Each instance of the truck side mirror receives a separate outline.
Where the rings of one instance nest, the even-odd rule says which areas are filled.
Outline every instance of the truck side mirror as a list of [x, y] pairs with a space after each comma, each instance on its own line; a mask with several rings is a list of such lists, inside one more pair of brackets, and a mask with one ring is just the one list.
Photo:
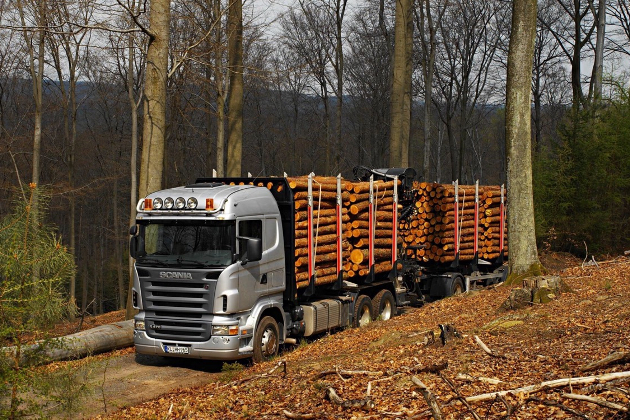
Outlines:
[[138, 253], [137, 248], [138, 250], [138, 237], [133, 235], [130, 239], [129, 248], [129, 252], [131, 257], [135, 259], [137, 259]]
[[138, 247], [138, 237], [136, 236], [138, 232], [138, 226], [135, 224], [130, 227], [129, 232], [131, 236], [129, 246], [129, 252], [131, 257], [135, 259], [137, 259]]
[[262, 240], [259, 238], [247, 238], [246, 241], [247, 242], [246, 247], [246, 252], [241, 261], [241, 264], [245, 265], [247, 262], [251, 262], [260, 261], [262, 258]]

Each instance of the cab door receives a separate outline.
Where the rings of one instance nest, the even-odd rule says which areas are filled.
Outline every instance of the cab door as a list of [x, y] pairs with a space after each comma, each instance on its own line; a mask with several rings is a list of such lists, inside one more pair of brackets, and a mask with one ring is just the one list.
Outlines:
[[257, 238], [263, 241], [263, 255], [260, 261], [245, 262], [245, 264], [239, 263], [240, 265], [238, 273], [239, 283], [240, 310], [247, 310], [252, 308], [258, 299], [268, 294], [268, 283], [267, 274], [260, 268], [265, 266], [267, 255], [264, 251], [263, 222], [261, 218], [241, 219], [237, 222], [237, 244], [238, 260], [242, 261], [245, 256], [247, 244], [246, 238]]

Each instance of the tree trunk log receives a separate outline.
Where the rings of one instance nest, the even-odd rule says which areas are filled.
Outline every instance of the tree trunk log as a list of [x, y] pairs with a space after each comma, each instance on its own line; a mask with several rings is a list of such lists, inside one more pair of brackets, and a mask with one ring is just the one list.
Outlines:
[[[22, 347], [23, 362], [27, 361], [29, 353], [38, 352], [42, 351], [45, 356], [45, 362], [49, 362], [80, 358], [121, 348], [128, 347], [133, 345], [133, 320], [125, 321], [104, 325], [77, 333], [49, 340], [48, 343], [38, 343]], [[9, 354], [17, 352], [15, 347], [5, 347], [0, 349], [0, 353]]]
[[529, 393], [534, 393], [566, 386], [570, 385], [574, 386], [579, 385], [589, 384], [597, 382], [599, 383], [611, 381], [616, 379], [630, 377], [630, 371], [623, 372], [618, 372], [594, 376], [567, 378], [558, 379], [544, 382], [537, 384], [514, 389], [488, 393], [465, 398], [469, 402], [481, 402], [495, 399], [498, 396], [504, 396], [508, 394]]
[[421, 380], [414, 376], [412, 376], [412, 382], [419, 388], [421, 393], [428, 404], [431, 410], [434, 420], [443, 420], [442, 412], [434, 396], [425, 384]]
[[610, 366], [616, 364], [621, 364], [630, 362], [630, 352], [615, 352], [602, 359], [598, 361], [590, 363], [582, 367], [580, 370], [584, 372], [595, 370]]

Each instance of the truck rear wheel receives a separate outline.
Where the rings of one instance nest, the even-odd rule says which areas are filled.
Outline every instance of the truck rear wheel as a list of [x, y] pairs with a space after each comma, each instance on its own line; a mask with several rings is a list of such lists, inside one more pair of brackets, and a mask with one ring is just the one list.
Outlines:
[[395, 300], [392, 293], [388, 289], [383, 289], [374, 297], [373, 302], [373, 307], [375, 314], [375, 319], [388, 320], [397, 314], [397, 310]]
[[363, 327], [367, 325], [372, 321], [373, 317], [373, 309], [372, 300], [368, 296], [364, 295], [359, 295], [355, 303], [354, 311], [353, 326], [356, 327]]
[[265, 316], [260, 322], [256, 330], [253, 347], [253, 359], [256, 364], [270, 359], [277, 355], [279, 346], [279, 329], [276, 320], [270, 316]]
[[461, 294], [465, 292], [465, 288], [461, 277], [456, 277], [452, 282], [449, 296], [451, 296]]

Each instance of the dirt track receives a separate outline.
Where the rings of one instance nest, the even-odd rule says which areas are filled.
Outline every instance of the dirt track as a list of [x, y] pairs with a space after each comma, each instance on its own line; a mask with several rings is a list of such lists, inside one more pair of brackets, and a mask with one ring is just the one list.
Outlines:
[[110, 357], [100, 358], [89, 364], [86, 369], [89, 395], [81, 400], [80, 405], [73, 413], [60, 418], [88, 418], [112, 413], [123, 407], [136, 405], [144, 401], [156, 398], [163, 394], [181, 387], [189, 388], [201, 385], [216, 380], [216, 376], [221, 373], [222, 363], [192, 359], [183, 359], [156, 357], [141, 355], [137, 355], [130, 351], [123, 351], [123, 355], [114, 355]]

